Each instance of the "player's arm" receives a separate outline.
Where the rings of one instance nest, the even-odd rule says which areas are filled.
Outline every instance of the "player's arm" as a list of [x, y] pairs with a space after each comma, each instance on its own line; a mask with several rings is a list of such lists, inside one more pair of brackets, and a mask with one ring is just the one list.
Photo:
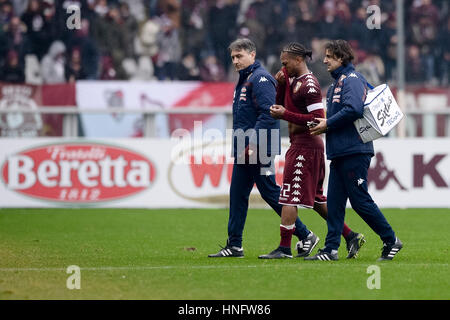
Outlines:
[[283, 70], [279, 70], [275, 76], [276, 81], [277, 79], [276, 96], [276, 104], [279, 105], [284, 105], [285, 94], [286, 88], [286, 82]]
[[302, 114], [289, 111], [290, 110], [285, 110], [282, 119], [295, 124], [302, 125], [308, 125], [309, 122], [313, 122], [315, 118], [322, 118], [325, 116], [323, 108], [321, 109], [314, 110], [306, 114]]
[[348, 77], [345, 81], [342, 91], [341, 98], [342, 109], [331, 117], [327, 119], [327, 126], [329, 130], [340, 128], [352, 123], [357, 119], [363, 117], [364, 106], [364, 102], [366, 95], [366, 89], [364, 83], [360, 79], [356, 78]]

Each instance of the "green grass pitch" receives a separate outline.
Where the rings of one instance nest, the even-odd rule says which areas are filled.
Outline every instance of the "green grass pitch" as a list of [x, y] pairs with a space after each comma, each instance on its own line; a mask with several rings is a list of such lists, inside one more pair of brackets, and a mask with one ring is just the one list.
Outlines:
[[[279, 217], [270, 210], [249, 210], [244, 235], [245, 258], [208, 259], [207, 254], [217, 252], [225, 244], [228, 214], [226, 209], [181, 210], [107, 209], [0, 209], [0, 300], [9, 299], [136, 299], [181, 300], [212, 299], [238, 300], [369, 299], [450, 299], [449, 247], [450, 241], [450, 209], [384, 209], [383, 212], [404, 244], [403, 248], [393, 261], [377, 262], [383, 243], [356, 214], [353, 210], [347, 210], [346, 221], [353, 230], [364, 233], [367, 240], [357, 259], [347, 260], [344, 239], [339, 252], [340, 260], [332, 262], [308, 261], [301, 259], [275, 260], [261, 260], [256, 257], [274, 249], [279, 243]], [[312, 210], [300, 210], [300, 217], [321, 239], [317, 248], [323, 246], [326, 233], [326, 223]], [[80, 266], [80, 289], [68, 290], [66, 283], [71, 274], [66, 272], [69, 265]], [[380, 289], [368, 289], [367, 282], [371, 274], [366, 271], [372, 264], [380, 267]]]

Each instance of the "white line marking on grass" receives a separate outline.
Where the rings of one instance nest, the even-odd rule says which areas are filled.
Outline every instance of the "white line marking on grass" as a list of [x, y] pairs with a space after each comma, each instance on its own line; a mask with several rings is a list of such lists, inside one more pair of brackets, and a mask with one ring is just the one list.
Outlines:
[[[331, 262], [333, 263], [320, 263], [314, 262], [312, 263], [290, 264], [271, 264], [249, 265], [209, 265], [187, 266], [170, 265], [162, 266], [115, 266], [93, 267], [83, 267], [79, 269], [86, 271], [124, 271], [128, 270], [132, 271], [147, 270], [185, 269], [236, 269], [255, 268], [280, 267], [287, 268], [285, 267], [306, 268], [316, 268], [319, 266], [346, 267], [353, 267], [364, 268], [364, 265], [360, 264], [346, 264]], [[15, 272], [36, 271], [40, 272], [53, 271], [66, 271], [66, 268], [51, 267], [45, 268], [0, 268], [0, 272]], [[380, 266], [395, 266], [404, 267], [408, 266], [421, 267], [448, 267], [449, 263], [423, 263], [419, 264], [407, 263], [391, 263], [380, 263]]]

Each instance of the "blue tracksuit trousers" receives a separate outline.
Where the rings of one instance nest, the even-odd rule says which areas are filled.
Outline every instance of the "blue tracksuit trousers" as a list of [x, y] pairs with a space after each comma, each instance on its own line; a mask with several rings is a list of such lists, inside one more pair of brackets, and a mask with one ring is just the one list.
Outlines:
[[331, 160], [327, 197], [328, 216], [327, 221], [328, 231], [325, 244], [326, 250], [337, 250], [340, 244], [342, 230], [344, 222], [347, 199], [349, 199], [352, 207], [357, 213], [384, 242], [391, 243], [395, 242], [395, 233], [378, 207], [371, 197], [368, 192], [367, 175], [371, 159], [371, 154], [354, 154], [336, 158]]
[[[234, 163], [230, 188], [230, 203], [228, 229], [228, 244], [232, 246], [242, 247], [242, 237], [247, 214], [250, 193], [255, 183], [262, 197], [273, 209], [281, 217], [282, 206], [278, 202], [280, 191], [280, 187], [275, 183], [275, 174], [267, 175], [261, 174], [261, 164], [238, 164]], [[295, 235], [301, 239], [305, 239], [310, 232], [297, 216]]]

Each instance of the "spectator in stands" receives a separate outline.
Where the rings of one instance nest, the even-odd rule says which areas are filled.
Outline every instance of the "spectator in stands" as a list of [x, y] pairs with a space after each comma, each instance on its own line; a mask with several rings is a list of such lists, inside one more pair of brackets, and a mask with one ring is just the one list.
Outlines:
[[25, 83], [25, 75], [24, 70], [19, 61], [19, 56], [17, 52], [13, 50], [10, 50], [7, 55], [6, 64], [1, 68], [0, 75], [0, 81], [12, 83]]
[[102, 80], [116, 80], [117, 78], [117, 72], [114, 65], [112, 57], [107, 55], [103, 55], [101, 58], [100, 75], [99, 79]]
[[74, 82], [77, 80], [82, 80], [87, 78], [86, 72], [84, 70], [82, 65], [81, 52], [79, 48], [74, 48], [71, 53], [70, 57], [69, 62], [66, 66], [65, 73], [66, 78], [68, 82]]
[[252, 4], [247, 12], [245, 21], [240, 27], [240, 35], [247, 38], [251, 39], [255, 44], [257, 48], [260, 48], [258, 52], [260, 59], [265, 59], [268, 53], [265, 48], [264, 44], [266, 40], [266, 26], [262, 22], [262, 17], [258, 16], [260, 15], [262, 10], [261, 7], [264, 1], [260, 0]]
[[52, 39], [52, 35], [49, 29], [50, 27], [46, 22], [43, 12], [43, 2], [36, 0], [30, 0], [27, 9], [21, 17], [21, 19], [27, 27], [26, 48], [26, 53], [35, 53], [40, 60], [46, 52]]
[[214, 0], [209, 10], [208, 21], [209, 19], [209, 39], [211, 39], [212, 48], [214, 51], [218, 59], [225, 65], [226, 70], [231, 64], [227, 48], [229, 43], [233, 41], [237, 33], [236, 21], [239, 8], [239, 2], [236, 0]]
[[66, 82], [65, 72], [65, 68], [66, 58], [65, 60], [66, 47], [62, 41], [58, 40], [52, 43], [47, 54], [43, 57], [41, 65], [41, 71], [43, 83], [49, 84], [58, 83], [62, 83]]
[[135, 48], [136, 54], [148, 56], [152, 58], [153, 62], [155, 62], [159, 49], [158, 43], [157, 41], [160, 30], [160, 26], [155, 19], [148, 19], [141, 27], [138, 36], [135, 40]]
[[136, 19], [130, 12], [130, 8], [127, 2], [122, 2], [120, 5], [120, 16], [124, 31], [125, 53], [126, 57], [134, 57], [135, 53], [134, 46], [134, 39], [138, 32], [138, 24]]
[[163, 16], [167, 17], [171, 21], [174, 28], [179, 29], [181, 25], [181, 12], [180, 1], [178, 0], [158, 0], [157, 3], [157, 8], [160, 17]]
[[336, 0], [335, 3], [335, 7], [336, 17], [342, 22], [344, 26], [348, 27], [351, 21], [352, 15], [348, 2], [349, 1], [341, 0]]
[[411, 22], [417, 22], [420, 18], [421, 17], [428, 17], [432, 19], [436, 25], [438, 24], [439, 20], [439, 10], [437, 6], [433, 4], [433, 0], [421, 0], [419, 1], [413, 1], [410, 11], [409, 20]]
[[356, 40], [362, 48], [368, 48], [371, 46], [370, 41], [368, 34], [369, 30], [366, 25], [367, 15], [367, 11], [365, 7], [361, 6], [356, 9], [356, 14], [352, 18], [350, 32], [349, 36], [349, 40]]
[[297, 40], [299, 33], [298, 23], [297, 19], [295, 15], [289, 14], [286, 19], [284, 26], [284, 31], [282, 34], [282, 43], [288, 43], [297, 41]]
[[[279, 64], [279, 52], [281, 52], [282, 46], [286, 44], [281, 42], [284, 30], [283, 26], [287, 15], [288, 8], [286, 0], [276, 1], [271, 0], [271, 7], [273, 8], [270, 19], [271, 23], [265, 25], [266, 31], [266, 40], [263, 46], [265, 49], [265, 54], [270, 61], [275, 61]], [[277, 67], [277, 71], [280, 69]]]
[[396, 19], [396, 15], [392, 12], [389, 17], [385, 23], [384, 22], [381, 30], [383, 33], [383, 39], [380, 44], [378, 52], [385, 66], [385, 81], [393, 78], [393, 73], [397, 63], [397, 40]]
[[321, 88], [326, 88], [333, 82], [333, 78], [331, 77], [329, 72], [323, 67], [323, 62], [325, 50], [325, 45], [329, 41], [325, 39], [321, 39], [314, 37], [316, 38], [312, 38], [311, 43], [312, 55], [311, 59], [308, 63], [308, 67], [317, 79], [319, 82]]
[[[319, 11], [319, 4], [317, 0], [312, 1], [304, 0], [296, 0], [292, 5], [289, 11], [294, 16], [299, 17], [297, 22], [299, 31], [298, 38], [294, 40], [297, 42], [302, 43], [308, 47], [310, 46], [311, 40], [314, 36], [317, 36], [317, 26], [316, 22]], [[282, 51], [280, 47], [278, 51]]]
[[424, 80], [428, 82], [434, 80], [435, 74], [434, 70], [435, 64], [435, 52], [433, 49], [436, 45], [438, 32], [439, 14], [439, 10], [432, 2], [432, 0], [422, 0], [417, 7], [412, 6], [410, 20], [412, 42], [418, 46], [420, 51], [420, 54], [424, 70]]
[[99, 52], [96, 44], [90, 36], [90, 22], [86, 19], [81, 19], [81, 29], [75, 31], [73, 37], [71, 41], [68, 45], [69, 51], [73, 51], [73, 48], [77, 48], [80, 50], [81, 58], [81, 66], [84, 72], [87, 79], [97, 79], [99, 71]]
[[384, 64], [381, 58], [377, 55], [369, 52], [365, 54], [364, 58], [360, 58], [358, 65], [356, 66], [356, 70], [362, 74], [366, 79], [369, 83], [375, 86], [382, 84], [384, 79], [384, 75], [385, 71]]
[[13, 11], [15, 15], [20, 16], [21, 16], [26, 9], [27, 5], [29, 0], [14, 0], [12, 1], [13, 7]]
[[159, 80], [175, 80], [177, 77], [176, 72], [178, 68], [178, 64], [181, 59], [181, 45], [180, 45], [178, 29], [174, 21], [164, 14], [158, 20], [160, 26], [160, 30], [157, 36], [157, 40], [159, 51], [156, 61], [156, 67], [155, 74]]
[[179, 80], [201, 80], [200, 75], [200, 70], [197, 64], [197, 61], [195, 55], [190, 53], [191, 54], [186, 54], [181, 61], [177, 74]]
[[317, 30], [320, 37], [324, 38], [335, 39], [342, 38], [346, 35], [343, 29], [343, 23], [337, 15], [336, 4], [334, 0], [325, 0], [320, 10], [320, 22], [318, 30]]
[[12, 4], [10, 1], [5, 1], [1, 3], [0, 4], [0, 27], [4, 26], [2, 25], [7, 25], [10, 21], [10, 19], [14, 16], [14, 12]]
[[205, 40], [207, 37], [207, 31], [206, 29], [208, 21], [207, 22], [208, 5], [206, 0], [182, 0], [181, 22], [180, 35], [180, 39], [184, 54], [185, 52], [189, 56], [187, 53], [193, 53], [196, 59], [198, 59], [204, 46]]
[[2, 66], [3, 65], [6, 58], [5, 58], [7, 54], [9, 48], [8, 45], [8, 39], [2, 28], [0, 26], [0, 66]]
[[449, 42], [450, 36], [450, 16], [448, 16], [446, 22], [445, 27], [439, 35], [440, 41], [438, 41], [440, 48], [441, 53], [438, 59], [439, 62], [437, 70], [439, 70], [440, 82], [441, 86], [448, 86], [450, 82], [450, 40]]
[[11, 19], [8, 25], [4, 26], [6, 45], [6, 49], [11, 49], [16, 51], [19, 55], [20, 61], [23, 61], [24, 56], [25, 52], [25, 46], [26, 28], [25, 24], [21, 21], [19, 17], [15, 16], [11, 18]]
[[104, 13], [104, 11], [109, 8], [104, 6], [106, 2], [102, 0], [100, 0], [99, 4], [96, 8], [97, 13], [101, 16], [97, 20], [95, 26], [94, 39], [98, 46], [101, 55], [107, 55], [112, 58], [112, 62], [116, 71], [115, 77], [118, 79], [126, 79], [126, 74], [122, 67], [122, 62], [126, 56], [126, 45], [125, 29], [123, 25], [119, 10], [117, 7], [111, 7], [108, 12]]
[[411, 45], [407, 48], [406, 57], [406, 65], [408, 66], [405, 71], [406, 72], [405, 77], [407, 82], [414, 83], [422, 82], [424, 79], [424, 71], [420, 55], [420, 48], [416, 45]]
[[103, 18], [106, 17], [109, 11], [107, 0], [97, 0], [96, 5], [95, 3], [94, 10], [95, 12], [98, 16]]
[[49, 46], [53, 39], [57, 38], [58, 37], [57, 32], [57, 26], [55, 20], [55, 6], [53, 0], [44, 0], [43, 5], [43, 10], [42, 12], [44, 19], [45, 38], [44, 41], [46, 41], [48, 46]]
[[226, 80], [226, 73], [224, 67], [220, 63], [220, 62], [215, 55], [209, 54], [202, 61], [200, 68], [200, 76], [202, 81], [209, 82], [220, 82]]
[[[182, 56], [188, 57], [184, 63], [191, 64], [190, 54], [194, 55], [196, 61], [200, 61], [203, 52], [212, 52], [225, 70], [229, 70], [230, 64], [226, 46], [239, 34], [249, 37], [259, 45], [262, 62], [270, 68], [278, 58], [280, 47], [287, 42], [298, 41], [308, 44], [313, 39], [345, 38], [358, 41], [360, 49], [372, 55], [380, 57], [385, 67], [385, 81], [391, 80], [396, 63], [396, 43], [395, 2], [375, 0], [127, 0], [0, 0], [0, 33], [0, 66], [6, 59], [7, 53], [11, 48], [19, 54], [19, 65], [24, 65], [24, 55], [33, 53], [40, 61], [54, 40], [62, 40], [70, 53], [74, 47], [79, 47], [81, 55], [81, 64], [89, 79], [95, 79], [102, 73], [102, 78], [128, 79], [123, 66], [125, 58], [132, 58], [135, 63], [144, 59], [147, 66], [150, 58], [159, 79], [190, 78], [191, 69], [188, 73], [180, 61]], [[405, 4], [406, 46], [408, 50], [408, 61], [413, 62], [413, 68], [407, 71], [414, 83], [448, 83], [448, 33], [447, 24], [449, 8], [446, 1], [420, 0], [407, 0]], [[86, 36], [81, 31], [66, 29], [67, 9], [70, 4], [81, 7], [81, 16], [90, 30]], [[368, 16], [366, 11], [369, 4], [381, 7], [382, 21], [381, 29], [369, 30], [366, 25]], [[101, 55], [107, 56], [101, 63]], [[176, 72], [185, 72], [181, 76]]]

